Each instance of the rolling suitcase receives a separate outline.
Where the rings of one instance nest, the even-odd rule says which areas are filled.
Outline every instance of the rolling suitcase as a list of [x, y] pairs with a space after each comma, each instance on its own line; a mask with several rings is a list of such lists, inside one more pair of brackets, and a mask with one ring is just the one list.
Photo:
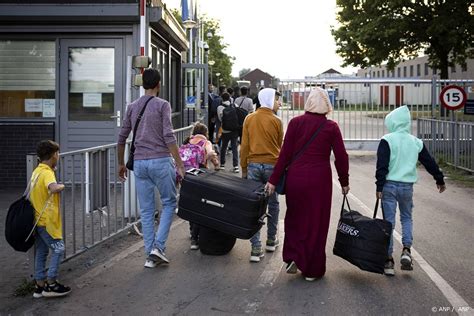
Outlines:
[[267, 215], [266, 210], [268, 199], [264, 191], [264, 184], [251, 180], [236, 177], [236, 176], [214, 171], [205, 171], [197, 169], [192, 169], [187, 171], [181, 186], [178, 212], [178, 216], [191, 222], [217, 230], [240, 239], [250, 239], [262, 226]]
[[211, 255], [215, 256], [224, 255], [231, 251], [237, 241], [235, 237], [221, 232], [201, 225], [199, 236], [199, 248], [202, 253], [206, 255]]

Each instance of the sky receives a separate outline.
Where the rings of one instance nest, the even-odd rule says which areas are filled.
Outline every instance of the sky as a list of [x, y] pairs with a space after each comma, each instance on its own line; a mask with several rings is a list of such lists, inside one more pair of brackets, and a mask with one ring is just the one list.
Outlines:
[[[247, 68], [253, 69], [257, 68], [281, 79], [300, 79], [306, 76], [315, 76], [331, 68], [346, 74], [350, 74], [358, 70], [353, 67], [341, 68], [342, 60], [335, 52], [336, 48], [335, 42], [330, 32], [331, 26], [336, 25], [336, 0], [241, 0], [237, 1], [215, 0], [197, 0], [200, 7], [200, 13], [220, 21], [221, 30], [220, 34], [228, 45], [227, 54], [236, 58], [233, 65], [232, 76], [238, 76], [240, 70]], [[167, 7], [180, 9], [180, 0], [165, 0]]]

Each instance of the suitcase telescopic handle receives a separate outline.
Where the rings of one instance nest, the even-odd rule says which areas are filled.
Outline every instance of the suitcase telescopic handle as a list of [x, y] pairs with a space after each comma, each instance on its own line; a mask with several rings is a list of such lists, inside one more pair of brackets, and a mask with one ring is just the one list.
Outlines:
[[189, 174], [196, 176], [202, 173], [204, 173], [206, 172], [202, 170], [197, 168], [192, 168], [188, 170], [187, 169], [186, 173]]
[[220, 203], [210, 200], [205, 199], [201, 199], [201, 202], [207, 204], [218, 207], [223, 208], [224, 208], [224, 204]]

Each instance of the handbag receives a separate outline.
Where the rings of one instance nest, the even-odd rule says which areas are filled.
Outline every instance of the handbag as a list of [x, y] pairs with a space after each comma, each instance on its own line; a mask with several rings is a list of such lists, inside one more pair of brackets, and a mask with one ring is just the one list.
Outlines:
[[[379, 198], [376, 203], [373, 218], [365, 216], [356, 211], [351, 209], [346, 195], [344, 195], [343, 203], [341, 207], [340, 219], [338, 223], [335, 243], [333, 249], [333, 254], [342, 258], [365, 271], [382, 274], [384, 273], [384, 266], [387, 258], [390, 239], [392, 231], [392, 224], [384, 219], [380, 219], [376, 218], [379, 204]], [[343, 209], [346, 202], [349, 210]]]
[[134, 128], [133, 133], [132, 142], [128, 159], [126, 165], [127, 169], [128, 169], [133, 172], [134, 164], [134, 160], [135, 144], [136, 132], [145, 110], [150, 100], [154, 98], [153, 97], [152, 95], [146, 102], [138, 116]]
[[301, 156], [301, 155], [307, 148], [312, 142], [323, 127], [326, 123], [327, 121], [326, 119], [315, 132], [310, 139], [296, 155], [288, 164], [285, 168], [275, 188], [275, 191], [279, 194], [284, 195], [286, 192], [286, 184], [287, 172], [290, 165]]

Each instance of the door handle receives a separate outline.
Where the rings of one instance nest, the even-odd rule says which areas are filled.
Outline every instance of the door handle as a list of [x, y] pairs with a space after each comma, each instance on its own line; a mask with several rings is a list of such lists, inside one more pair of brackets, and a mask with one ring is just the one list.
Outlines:
[[109, 117], [112, 119], [116, 119], [117, 125], [117, 127], [120, 127], [121, 125], [121, 111], [117, 111], [116, 114], [117, 115], [111, 116]]

